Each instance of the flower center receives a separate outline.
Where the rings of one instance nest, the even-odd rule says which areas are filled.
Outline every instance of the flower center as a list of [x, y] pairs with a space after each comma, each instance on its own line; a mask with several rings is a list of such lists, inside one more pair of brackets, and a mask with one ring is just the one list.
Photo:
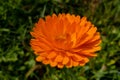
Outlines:
[[68, 38], [69, 34], [64, 34], [56, 36], [55, 40], [58, 41], [64, 41]]
[[68, 34], [62, 34], [55, 37], [55, 39], [56, 49], [57, 47], [58, 51], [62, 51], [67, 49], [67, 47], [69, 44], [70, 39], [70, 35]]

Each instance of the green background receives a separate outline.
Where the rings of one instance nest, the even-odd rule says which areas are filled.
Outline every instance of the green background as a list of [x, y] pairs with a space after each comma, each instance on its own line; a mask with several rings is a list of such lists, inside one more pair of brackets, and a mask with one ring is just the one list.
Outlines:
[[[120, 0], [0, 0], [0, 80], [120, 80]], [[61, 13], [69, 13], [82, 16], [86, 16], [91, 22], [97, 26], [98, 30], [101, 34], [102, 44], [101, 43], [102, 49], [102, 50], [98, 52], [97, 51], [98, 57], [91, 59], [89, 63], [88, 63], [83, 67], [76, 67], [68, 69], [65, 68], [61, 69], [56, 68], [52, 68], [48, 65], [44, 65], [35, 61], [35, 55], [34, 55], [32, 50], [30, 47], [29, 42], [31, 38], [30, 34], [29, 34], [33, 27], [35, 22], [37, 22], [39, 18], [43, 17], [43, 18], [47, 15], [51, 15], [54, 13], [58, 14]]]

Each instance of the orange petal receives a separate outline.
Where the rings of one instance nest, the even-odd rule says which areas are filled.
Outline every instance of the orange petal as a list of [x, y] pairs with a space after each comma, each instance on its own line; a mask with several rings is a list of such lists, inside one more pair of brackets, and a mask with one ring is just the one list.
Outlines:
[[101, 50], [101, 46], [90, 46], [88, 47], [84, 45], [85, 46], [83, 46], [73, 49], [73, 51], [79, 53], [79, 52], [84, 54], [85, 53], [95, 53], [93, 52]]
[[100, 39], [100, 33], [98, 32], [97, 31], [93, 37], [89, 42], [93, 42]]
[[85, 30], [85, 25], [87, 21], [86, 20], [87, 18], [86, 17], [82, 17], [81, 21], [80, 21], [79, 25], [76, 30], [77, 34], [78, 32], [77, 37], [80, 38], [81, 38], [83, 34], [84, 28]]
[[92, 38], [93, 37], [92, 33], [91, 35], [86, 34], [86, 35], [82, 37], [79, 41], [79, 42], [76, 47], [78, 47], [84, 44]]
[[72, 23], [73, 23], [74, 19], [75, 19], [75, 15], [66, 14], [66, 16], [69, 22]]
[[90, 57], [94, 57], [98, 55], [94, 53], [84, 53], [84, 56]]
[[99, 46], [101, 42], [100, 38], [99, 40], [94, 41], [92, 42], [86, 43], [82, 46], [90, 47], [89, 46], [91, 47], [92, 46]]
[[89, 59], [87, 57], [83, 57], [85, 58], [83, 59], [85, 63], [89, 62]]
[[73, 33], [71, 36], [71, 40], [73, 43], [72, 47], [73, 46], [74, 47], [76, 43], [76, 33]]
[[43, 34], [39, 32], [40, 33], [36, 32], [30, 32], [31, 35], [35, 38], [45, 37], [44, 36]]
[[73, 61], [73, 66], [78, 66], [79, 64], [79, 62], [75, 61]]
[[38, 45], [36, 40], [35, 39], [31, 39], [30, 44], [33, 50], [37, 51], [35, 52], [40, 52], [45, 51], [40, 47], [38, 46], [40, 45]]
[[74, 55], [70, 52], [66, 52], [66, 55], [68, 56], [72, 56]]
[[49, 52], [49, 54], [47, 56], [48, 60], [49, 59], [56, 57], [57, 53], [56, 55], [56, 52], [52, 51], [53, 52]]
[[56, 62], [62, 62], [63, 58], [61, 55], [58, 55], [55, 59]]
[[57, 64], [57, 62], [51, 60], [50, 63], [51, 67], [55, 67]]
[[88, 53], [87, 55], [90, 57], [94, 57], [98, 55], [94, 53]]
[[81, 22], [80, 27], [81, 25], [81, 27], [80, 31], [82, 32], [77, 31], [79, 32], [79, 37], [78, 35], [79, 39], [83, 37], [84, 35], [84, 33], [85, 35], [90, 28], [91, 27], [91, 23], [86, 21], [86, 18], [84, 18], [84, 22]]
[[44, 57], [40, 56], [39, 55], [36, 59], [36, 61], [40, 62], [44, 59], [46, 59]]
[[61, 63], [66, 64], [69, 62], [69, 59], [66, 55], [63, 59], [63, 62]]
[[52, 21], [51, 20], [51, 15], [50, 17], [49, 15], [45, 17], [45, 21], [48, 22]]
[[83, 61], [79, 61], [79, 65], [81, 66], [85, 66], [83, 65], [87, 64]]
[[41, 62], [44, 64], [49, 64], [50, 62], [50, 60], [46, 59]]
[[71, 68], [73, 65], [72, 64], [72, 60], [71, 62], [72, 58], [66, 65], [67, 68]]
[[58, 68], [63, 68], [65, 66], [63, 64], [59, 63], [57, 64]]
[[73, 60], [75, 61], [79, 61], [83, 60], [83, 57], [77, 54], [74, 54], [72, 57]]
[[48, 44], [44, 42], [39, 40], [40, 39], [31, 39], [30, 43], [33, 48], [33, 50], [37, 50], [38, 49], [34, 48], [35, 46], [40, 48], [39, 49], [43, 51], [46, 50], [50, 50], [51, 49], [49, 45]]
[[80, 22], [80, 16], [76, 16], [75, 18], [75, 22], [78, 23]]
[[38, 55], [38, 52], [44, 52], [44, 50], [38, 46], [34, 45], [31, 46], [33, 50], [34, 50], [36, 55]]
[[95, 28], [94, 25], [92, 25], [92, 26], [87, 33], [90, 34], [95, 34], [97, 30], [96, 26]]
[[88, 47], [82, 49], [81, 52], [84, 53], [90, 52], [90, 53], [101, 50], [101, 47], [100, 46], [96, 46], [94, 47], [90, 47], [86, 48]]
[[48, 55], [47, 52], [43, 52], [38, 54], [41, 56], [46, 57]]

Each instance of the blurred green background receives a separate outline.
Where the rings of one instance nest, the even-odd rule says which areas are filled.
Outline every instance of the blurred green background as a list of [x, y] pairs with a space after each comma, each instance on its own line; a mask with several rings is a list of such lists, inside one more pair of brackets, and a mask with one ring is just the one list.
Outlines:
[[[120, 80], [120, 0], [0, 0], [0, 80]], [[57, 13], [55, 14], [64, 13], [69, 13], [82, 16], [87, 16], [89, 20], [97, 26], [98, 30], [101, 34], [102, 42], [101, 47], [102, 45], [102, 50], [98, 52], [98, 57], [91, 59], [89, 63], [88, 63], [83, 67], [77, 67], [69, 69], [63, 68], [64, 69], [52, 68], [48, 65], [44, 65], [35, 61], [35, 56], [32, 51], [29, 44], [31, 37], [29, 33], [34, 25], [35, 21], [36, 23], [40, 17], [45, 17], [46, 15], [50, 15], [53, 13]]]

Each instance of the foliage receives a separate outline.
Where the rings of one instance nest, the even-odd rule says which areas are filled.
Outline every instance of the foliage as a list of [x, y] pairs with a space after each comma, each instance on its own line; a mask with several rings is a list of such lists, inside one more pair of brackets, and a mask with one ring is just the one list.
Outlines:
[[[56, 0], [0, 0], [0, 80], [24, 80], [22, 79], [29, 80], [120, 80], [120, 28], [120, 0], [110, 0], [112, 1], [106, 0]], [[98, 29], [101, 33], [102, 42], [101, 47], [102, 45], [102, 50], [98, 53], [98, 57], [91, 59], [91, 60], [88, 64], [83, 67], [77, 67], [69, 69], [64, 68], [64, 69], [51, 68], [49, 65], [44, 65], [40, 63], [35, 62], [35, 56], [32, 51], [29, 44], [29, 41], [31, 37], [29, 33], [34, 25], [35, 22], [41, 17], [43, 17], [47, 15], [51, 15], [53, 13], [69, 13], [83, 16], [87, 16], [89, 20], [95, 24], [98, 28]]]

